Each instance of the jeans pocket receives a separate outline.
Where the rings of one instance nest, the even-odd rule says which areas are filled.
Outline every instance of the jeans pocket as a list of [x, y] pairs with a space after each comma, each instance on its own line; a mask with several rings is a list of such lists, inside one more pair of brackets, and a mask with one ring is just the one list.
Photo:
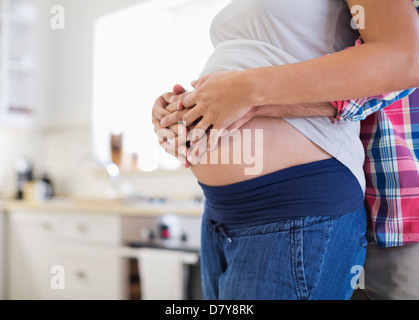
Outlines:
[[302, 300], [308, 299], [318, 284], [322, 267], [327, 250], [327, 246], [330, 236], [331, 230], [333, 226], [333, 220], [329, 217], [305, 217], [300, 219], [295, 220], [295, 226], [292, 231], [290, 239], [291, 251], [292, 276], [297, 297]]

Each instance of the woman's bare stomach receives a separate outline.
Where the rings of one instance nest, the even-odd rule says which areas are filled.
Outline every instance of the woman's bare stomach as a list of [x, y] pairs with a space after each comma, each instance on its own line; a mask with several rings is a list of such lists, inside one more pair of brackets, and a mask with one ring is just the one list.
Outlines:
[[219, 141], [218, 148], [211, 152], [207, 152], [200, 160], [198, 164], [192, 166], [191, 169], [196, 178], [203, 184], [211, 186], [222, 186], [248, 180], [284, 169], [299, 165], [332, 158], [333, 157], [315, 144], [287, 122], [279, 118], [254, 118], [239, 130], [224, 137]]

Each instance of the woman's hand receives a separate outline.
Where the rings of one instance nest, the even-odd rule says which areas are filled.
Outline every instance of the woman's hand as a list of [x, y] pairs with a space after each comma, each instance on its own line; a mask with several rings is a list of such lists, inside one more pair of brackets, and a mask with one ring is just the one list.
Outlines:
[[[179, 85], [175, 85], [172, 92], [168, 92], [160, 96], [155, 102], [152, 111], [152, 121], [154, 126], [154, 130], [158, 137], [160, 145], [164, 148], [166, 152], [179, 159], [181, 163], [185, 165], [187, 169], [190, 165], [186, 158], [187, 152], [186, 144], [178, 144], [176, 143], [182, 139], [179, 139], [179, 135], [184, 136], [186, 141], [187, 128], [176, 122], [166, 127], [162, 126], [160, 122], [165, 117], [171, 115], [173, 109], [176, 109], [180, 102], [185, 97], [186, 93], [185, 89]], [[174, 101], [171, 104], [170, 101]]]
[[[183, 101], [183, 108], [188, 109], [193, 108], [183, 116], [183, 122], [188, 127], [195, 125], [195, 131], [206, 132], [209, 130], [208, 147], [212, 151], [217, 144], [219, 138], [227, 128], [245, 116], [251, 109], [253, 105], [248, 99], [247, 93], [251, 89], [241, 71], [226, 71], [224, 72], [218, 72], [202, 79], [195, 83], [195, 90], [186, 96]], [[163, 118], [162, 126], [169, 124]]]

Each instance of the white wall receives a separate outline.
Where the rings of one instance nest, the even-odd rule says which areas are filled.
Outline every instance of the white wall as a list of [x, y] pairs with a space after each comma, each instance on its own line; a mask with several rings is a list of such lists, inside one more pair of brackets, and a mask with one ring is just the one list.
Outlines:
[[65, 10], [65, 30], [50, 31], [51, 62], [53, 66], [52, 79], [49, 91], [54, 106], [50, 114], [51, 120], [55, 125], [82, 124], [90, 124], [91, 117], [92, 97], [92, 80], [93, 36], [94, 20], [117, 9], [142, 2], [142, 0], [59, 0], [57, 1], [50, 1], [54, 4], [63, 6]]

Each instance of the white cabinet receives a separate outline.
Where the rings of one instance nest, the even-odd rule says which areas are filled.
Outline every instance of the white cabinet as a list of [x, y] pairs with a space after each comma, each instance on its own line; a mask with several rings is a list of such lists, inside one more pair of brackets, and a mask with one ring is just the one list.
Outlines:
[[6, 228], [5, 227], [5, 214], [2, 207], [1, 202], [0, 205], [0, 300], [4, 300], [5, 296], [5, 260], [6, 262], [5, 255], [5, 242], [6, 238], [5, 233]]
[[30, 210], [26, 211], [8, 213], [8, 299], [102, 299], [106, 300], [117, 299], [124, 299], [124, 264], [119, 252], [121, 242], [120, 229], [120, 219], [118, 215], [90, 213], [77, 213], [39, 212]]
[[26, 126], [32, 122], [34, 109], [33, 104], [36, 94], [34, 74], [34, 59], [33, 54], [37, 39], [33, 26], [37, 18], [37, 11], [36, 7], [32, 1], [22, 0], [0, 0], [0, 126]]
[[50, 249], [52, 237], [52, 221], [48, 215], [40, 214], [31, 214], [17, 213], [10, 216], [8, 227], [8, 272], [9, 290], [8, 294], [11, 299], [48, 299], [50, 290], [50, 272], [51, 264]]

